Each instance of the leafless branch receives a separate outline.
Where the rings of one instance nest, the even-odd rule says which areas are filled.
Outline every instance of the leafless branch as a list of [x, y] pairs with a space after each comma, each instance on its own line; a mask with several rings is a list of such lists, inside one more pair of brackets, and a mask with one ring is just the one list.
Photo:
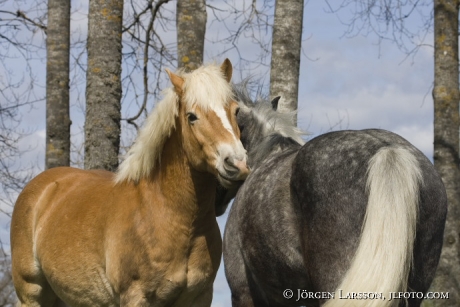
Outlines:
[[[421, 46], [427, 46], [425, 41], [432, 28], [432, 1], [424, 0], [388, 0], [384, 1], [366, 0], [343, 0], [339, 5], [334, 7], [330, 0], [326, 0], [328, 7], [327, 12], [336, 14], [341, 22], [346, 28], [344, 35], [347, 37], [353, 37], [358, 35], [371, 36], [375, 37], [379, 46], [384, 41], [390, 41], [396, 44], [398, 48], [406, 54], [414, 56]], [[351, 12], [351, 18], [347, 17], [340, 17], [342, 12], [347, 12], [346, 16]], [[417, 23], [412, 23], [408, 20], [417, 20]], [[423, 25], [415, 27], [411, 24]], [[427, 15], [426, 11], [431, 12]], [[334, 5], [338, 5], [335, 1]]]
[[46, 34], [47, 27], [39, 22], [33, 20], [26, 15], [23, 11], [19, 10], [16, 13], [16, 15], [17, 17], [34, 26], [45, 31]]
[[148, 7], [151, 7], [151, 17], [147, 29], [145, 36], [144, 54], [143, 63], [143, 75], [144, 93], [144, 97], [142, 105], [136, 115], [132, 117], [127, 119], [127, 122], [133, 125], [138, 129], [138, 127], [134, 121], [138, 119], [146, 107], [149, 94], [148, 83], [148, 64], [149, 56], [148, 58], [150, 44], [151, 34], [152, 36], [153, 26], [158, 12], [161, 6], [170, 0], [162, 0], [157, 2], [155, 6], [152, 6], [152, 0], [150, 0]]

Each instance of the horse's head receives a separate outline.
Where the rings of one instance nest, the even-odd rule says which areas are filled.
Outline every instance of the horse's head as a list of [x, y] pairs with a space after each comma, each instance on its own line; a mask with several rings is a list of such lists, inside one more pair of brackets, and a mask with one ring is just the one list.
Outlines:
[[[293, 124], [292, 119], [293, 113], [284, 113], [278, 112], [278, 104], [280, 97], [274, 98], [271, 102], [262, 99], [256, 102], [252, 102], [246, 87], [246, 82], [233, 87], [235, 97], [238, 102], [240, 109], [237, 115], [237, 121], [240, 132], [240, 138], [243, 145], [248, 150], [248, 163], [251, 168], [262, 161], [265, 156], [270, 152], [291, 144], [298, 144], [298, 146], [305, 144], [301, 136], [305, 133], [300, 130]], [[237, 194], [239, 186], [228, 189], [218, 185], [215, 203], [216, 215], [218, 216], [223, 214], [232, 198]]]
[[239, 108], [238, 103], [232, 99], [233, 95], [232, 88], [229, 82], [232, 74], [232, 67], [228, 58], [220, 67], [212, 66], [201, 67], [191, 73], [175, 74], [168, 71], [169, 76], [178, 98], [178, 129], [181, 129], [183, 146], [185, 153], [190, 164], [196, 170], [209, 172], [215, 175], [224, 187], [231, 188], [246, 178], [249, 172], [246, 162], [247, 158], [246, 152], [240, 140], [240, 133], [236, 118]]
[[262, 144], [270, 146], [270, 140], [275, 137], [288, 138], [300, 144], [305, 144], [301, 135], [306, 134], [296, 127], [292, 120], [293, 116], [296, 112], [283, 113], [278, 111], [279, 96], [270, 101], [261, 99], [255, 102], [252, 101], [246, 87], [246, 83], [243, 83], [233, 87], [234, 93], [240, 107], [240, 110], [237, 116], [237, 120], [241, 135], [240, 138], [244, 147], [246, 148], [249, 154], [249, 164], [254, 163], [251, 159], [259, 152], [263, 152], [266, 148]]

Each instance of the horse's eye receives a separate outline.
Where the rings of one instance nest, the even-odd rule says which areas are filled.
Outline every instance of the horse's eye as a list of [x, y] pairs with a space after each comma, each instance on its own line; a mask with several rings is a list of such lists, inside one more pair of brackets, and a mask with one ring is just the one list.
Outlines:
[[236, 108], [235, 112], [235, 116], [237, 116], [240, 110], [239, 106], [238, 108]]
[[197, 117], [194, 113], [190, 112], [188, 112], [187, 115], [188, 120], [190, 124], [194, 123], [198, 118]]

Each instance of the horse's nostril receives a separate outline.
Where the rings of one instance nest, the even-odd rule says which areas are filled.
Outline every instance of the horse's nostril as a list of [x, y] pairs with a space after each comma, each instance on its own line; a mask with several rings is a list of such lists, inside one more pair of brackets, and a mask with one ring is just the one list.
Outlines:
[[228, 157], [224, 158], [224, 169], [227, 175], [228, 176], [236, 178], [237, 180], [241, 180], [245, 178], [248, 174], [249, 173], [249, 169], [247, 165], [245, 160], [239, 160], [232, 157]]
[[226, 157], [224, 160], [225, 168], [227, 170], [233, 171], [237, 171], [238, 169], [238, 168], [230, 157]]

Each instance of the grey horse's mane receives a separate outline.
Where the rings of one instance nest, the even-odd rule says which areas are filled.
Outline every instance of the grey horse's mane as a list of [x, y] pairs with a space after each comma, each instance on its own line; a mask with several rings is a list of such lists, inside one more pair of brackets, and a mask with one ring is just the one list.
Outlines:
[[292, 122], [292, 118], [295, 116], [296, 112], [283, 113], [275, 111], [269, 101], [260, 97], [254, 102], [252, 100], [247, 89], [247, 81], [233, 86], [234, 95], [240, 106], [240, 108], [250, 109], [253, 115], [253, 120], [257, 121], [258, 132], [261, 137], [265, 139], [264, 145], [271, 147], [274, 142], [278, 142], [278, 136], [280, 137], [289, 138], [300, 145], [306, 144], [302, 137], [303, 136], [309, 134], [296, 127]]

